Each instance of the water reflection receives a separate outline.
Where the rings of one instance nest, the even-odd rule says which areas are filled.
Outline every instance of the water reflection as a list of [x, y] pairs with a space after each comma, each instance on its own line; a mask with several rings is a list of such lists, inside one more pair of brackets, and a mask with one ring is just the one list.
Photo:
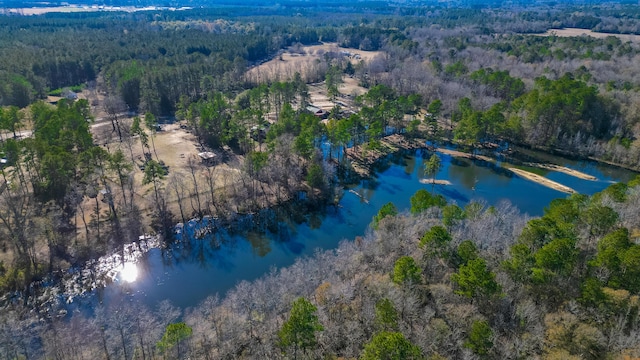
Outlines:
[[458, 158], [450, 158], [446, 171], [448, 172], [448, 179], [453, 179], [459, 181], [460, 185], [467, 189], [475, 191], [477, 184], [489, 183], [493, 186], [497, 187], [502, 186], [507, 187], [513, 177], [513, 173], [503, 168], [499, 165], [494, 163], [481, 160], [473, 160]]
[[246, 237], [250, 243], [253, 251], [257, 256], [262, 257], [266, 256], [271, 250], [271, 240], [264, 234], [259, 233], [255, 232], [249, 232]]
[[[425, 150], [393, 156], [382, 169], [387, 169], [368, 180], [360, 180], [345, 188], [338, 205], [318, 208], [302, 203], [291, 204], [235, 218], [230, 225], [221, 226], [212, 218], [189, 222], [179, 229], [184, 238], [173, 245], [150, 251], [136, 263], [145, 275], [139, 277], [130, 285], [131, 293], [126, 295], [143, 297], [145, 303], [152, 305], [167, 298], [177, 306], [186, 307], [195, 305], [206, 297], [217, 292], [223, 294], [241, 280], [252, 280], [268, 272], [273, 268], [291, 265], [299, 256], [311, 256], [317, 248], [328, 249], [335, 248], [341, 240], [362, 236], [379, 208], [388, 202], [393, 202], [401, 211], [410, 207], [410, 197], [419, 189], [431, 190], [432, 186], [419, 183], [424, 176], [424, 161], [432, 155]], [[455, 158], [440, 154], [443, 166], [436, 178], [450, 181], [451, 185], [435, 187], [435, 191], [463, 206], [471, 200], [484, 200], [491, 206], [508, 199], [523, 211], [533, 215], [540, 215], [551, 200], [567, 195], [521, 178], [501, 168], [499, 164], [484, 161]], [[612, 172], [613, 178], [603, 173], [599, 165], [580, 163], [573, 166], [597, 177], [601, 181], [588, 181], [557, 173], [550, 173], [548, 177], [588, 195], [605, 188], [610, 179], [626, 181], [630, 178], [629, 172], [622, 170]], [[105, 302], [122, 300], [117, 286], [105, 290]], [[567, 164], [556, 158], [553, 163]]]
[[413, 173], [415, 169], [416, 163], [416, 157], [410, 156], [412, 157], [405, 157], [405, 163], [404, 172], [409, 175]]
[[122, 267], [119, 273], [119, 279], [124, 282], [129, 283], [133, 283], [138, 277], [138, 269], [135, 263], [131, 262], [126, 262]]
[[459, 191], [455, 189], [450, 187], [445, 186], [438, 189], [438, 192], [443, 195], [447, 198], [455, 201], [460, 204], [464, 204], [469, 202], [470, 200], [468, 197]]

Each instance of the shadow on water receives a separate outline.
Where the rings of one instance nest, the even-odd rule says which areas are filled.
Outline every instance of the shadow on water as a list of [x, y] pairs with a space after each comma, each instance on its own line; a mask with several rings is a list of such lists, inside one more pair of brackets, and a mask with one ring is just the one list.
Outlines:
[[452, 157], [450, 161], [451, 164], [455, 166], [463, 168], [467, 168], [471, 166], [471, 163], [465, 159], [456, 157]]
[[459, 191], [453, 188], [445, 186], [439, 186], [441, 187], [436, 187], [436, 191], [438, 192], [447, 198], [451, 200], [455, 200], [458, 203], [467, 203], [471, 200], [468, 197]]
[[300, 254], [305, 248], [304, 244], [297, 241], [299, 225], [307, 223], [312, 230], [321, 227], [326, 213], [326, 206], [319, 206], [315, 203], [304, 201], [294, 201], [283, 205], [259, 211], [255, 213], [239, 216], [228, 223], [221, 223], [217, 219], [209, 217], [201, 220], [191, 220], [184, 226], [178, 227], [177, 241], [168, 244], [161, 251], [162, 266], [169, 268], [176, 267], [183, 263], [190, 263], [197, 264], [200, 269], [207, 270], [214, 266], [230, 272], [234, 266], [232, 262], [225, 261], [225, 257], [220, 250], [224, 247], [224, 253], [233, 253], [239, 239], [247, 240], [253, 254], [259, 257], [266, 257], [273, 249], [274, 244], [294, 254]]
[[293, 240], [285, 242], [281, 243], [287, 251], [293, 254], [297, 255], [301, 254], [304, 250], [305, 249], [305, 245], [303, 243]]
[[[186, 307], [195, 305], [207, 296], [217, 292], [223, 294], [242, 280], [252, 280], [268, 272], [271, 268], [291, 265], [299, 256], [311, 256], [316, 248], [333, 249], [344, 239], [352, 239], [365, 233], [372, 218], [384, 203], [393, 202], [400, 211], [410, 208], [410, 197], [419, 189], [431, 189], [430, 185], [421, 184], [419, 180], [424, 177], [424, 162], [434, 153], [424, 150], [395, 154], [384, 160], [386, 164], [375, 168], [384, 170], [367, 179], [361, 179], [340, 191], [335, 206], [312, 201], [293, 201], [283, 205], [236, 217], [227, 222], [212, 218], [189, 222], [177, 230], [184, 240], [170, 244], [162, 249], [153, 249], [144, 255], [139, 262], [143, 273], [137, 282], [129, 285], [111, 284], [97, 296], [108, 301], [119, 301], [135, 295], [151, 306], [163, 299], [168, 299], [178, 306]], [[473, 199], [481, 198], [493, 205], [507, 199], [511, 201], [523, 211], [538, 216], [552, 199], [566, 195], [514, 176], [511, 172], [492, 162], [441, 156], [443, 166], [435, 178], [449, 181], [451, 185], [435, 186], [437, 192], [463, 206]], [[563, 182], [572, 187], [585, 183], [590, 186], [584, 192], [588, 194], [601, 190], [609, 184], [603, 182], [589, 182], [574, 178], [568, 178]], [[590, 164], [589, 172], [604, 180], [599, 165]], [[627, 175], [620, 170], [612, 179], [616, 180]]]
[[392, 165], [406, 167], [408, 164], [411, 158], [412, 158], [408, 152], [404, 151], [399, 151], [399, 152], [391, 154], [388, 156], [387, 161], [389, 161], [391, 166]]
[[380, 180], [377, 176], [373, 176], [369, 178], [362, 179], [360, 183], [360, 187], [364, 190], [375, 191], [381, 184]]
[[571, 154], [567, 154], [560, 156], [549, 153], [540, 152], [522, 147], [514, 147], [515, 151], [508, 155], [508, 161], [513, 161], [514, 163], [523, 162], [549, 163], [556, 164], [563, 164], [573, 166], [585, 161], [578, 156], [571, 156]]
[[[305, 251], [306, 245], [298, 240], [300, 236], [298, 229], [302, 223], [312, 230], [320, 229], [327, 214], [327, 208], [333, 208], [303, 201], [297, 201], [236, 218], [233, 224], [224, 229], [217, 229], [205, 237], [210, 240], [208, 244], [194, 238], [194, 234], [208, 227], [216, 227], [210, 219], [194, 226], [185, 227], [189, 232], [189, 242], [200, 242], [197, 247], [182, 246], [183, 252], [171, 251], [178, 261], [186, 259], [200, 263], [202, 267], [206, 269], [211, 258], [217, 254], [220, 247], [230, 248], [233, 242], [244, 238], [250, 245], [252, 253], [259, 257], [265, 257], [273, 250], [274, 244], [289, 253], [300, 254]], [[405, 185], [415, 177], [424, 178], [424, 163], [434, 154], [427, 150], [421, 149], [410, 151], [401, 151], [387, 156], [372, 167], [375, 172], [370, 178], [360, 179], [356, 185], [347, 187], [367, 204], [375, 198], [378, 191], [391, 199], [398, 196], [409, 197], [419, 186], [413, 185], [409, 188]], [[447, 178], [457, 179], [464, 188], [471, 190], [475, 193], [477, 183], [488, 182], [508, 186], [510, 180], [514, 178], [514, 173], [504, 168], [498, 163], [477, 159], [469, 159], [453, 157], [445, 157], [443, 161], [448, 173]], [[459, 203], [466, 203], [470, 201], [470, 194], [461, 191], [454, 186], [440, 186], [437, 191], [446, 197]], [[344, 224], [347, 220], [338, 210], [330, 214], [333, 222]], [[531, 161], [541, 161], [533, 156], [525, 156], [522, 160]], [[389, 181], [394, 177], [398, 181]]]
[[272, 251], [271, 244], [271, 240], [266, 234], [253, 232], [250, 232], [245, 235], [245, 237], [249, 242], [254, 253], [255, 254], [260, 257], [263, 257]]
[[509, 178], [513, 178], [514, 177], [514, 173], [496, 163], [482, 160], [473, 160], [474, 165], [478, 167], [485, 168], [489, 170], [493, 173], [500, 176]]
[[402, 186], [395, 184], [382, 184], [379, 189], [389, 194], [393, 195], [397, 195], [402, 194], [405, 190]]
[[385, 175], [387, 176], [391, 176], [406, 179], [410, 179], [412, 175], [412, 173], [406, 173], [405, 168], [397, 167], [393, 167], [386, 170]]
[[407, 175], [411, 175], [416, 164], [416, 158], [420, 158], [421, 150], [401, 150], [387, 155], [371, 166], [371, 169], [374, 175], [388, 172], [386, 171], [392, 170], [396, 173], [402, 169]]

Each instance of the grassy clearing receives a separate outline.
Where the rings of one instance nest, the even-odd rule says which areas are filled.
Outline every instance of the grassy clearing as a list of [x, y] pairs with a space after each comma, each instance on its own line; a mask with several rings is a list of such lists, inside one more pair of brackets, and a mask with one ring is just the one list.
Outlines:
[[594, 32], [590, 30], [575, 28], [565, 28], [563, 29], [553, 29], [549, 30], [543, 34], [540, 34], [540, 36], [550, 36], [554, 35], [560, 37], [576, 37], [585, 35], [588, 36], [601, 39], [611, 36], [619, 37], [618, 38], [623, 41], [640, 42], [640, 35], [626, 34], [618, 34], [608, 33]]

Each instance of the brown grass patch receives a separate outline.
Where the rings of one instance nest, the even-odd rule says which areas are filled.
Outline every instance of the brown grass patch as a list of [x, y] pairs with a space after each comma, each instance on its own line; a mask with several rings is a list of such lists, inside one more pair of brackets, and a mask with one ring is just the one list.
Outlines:
[[256, 83], [260, 83], [274, 81], [284, 81], [293, 79], [296, 72], [300, 73], [303, 79], [317, 77], [315, 76], [320, 69], [319, 61], [322, 61], [324, 55], [328, 52], [349, 52], [354, 55], [350, 56], [350, 60], [354, 65], [363, 60], [367, 62], [371, 60], [382, 53], [381, 51], [366, 51], [350, 48], [339, 48], [336, 43], [322, 43], [324, 44], [307, 46], [302, 47], [299, 52], [286, 51], [280, 56], [250, 69], [246, 75], [247, 79]]
[[[157, 132], [154, 137], [155, 153], [150, 137], [149, 145], [152, 158], [163, 162], [168, 168], [168, 174], [161, 186], [166, 190], [169, 210], [179, 218], [180, 214], [177, 199], [174, 192], [168, 185], [169, 177], [177, 177], [177, 181], [183, 185], [185, 190], [184, 207], [185, 215], [190, 218], [194, 210], [191, 205], [191, 198], [195, 198], [195, 194], [189, 195], [195, 191], [188, 159], [193, 158], [195, 164], [194, 168], [203, 210], [206, 212], [206, 202], [209, 186], [205, 179], [205, 174], [208, 167], [214, 175], [214, 188], [217, 190], [235, 182], [240, 173], [239, 168], [243, 162], [242, 158], [232, 154], [225, 154], [225, 162], [219, 161], [213, 165], [205, 165], [197, 155], [203, 149], [198, 146], [195, 136], [186, 130], [181, 128], [179, 124], [162, 125], [162, 131]], [[111, 139], [104, 146], [112, 153], [119, 149], [123, 151], [127, 159], [131, 160], [132, 153], [134, 163], [133, 174], [135, 186], [134, 191], [134, 201], [143, 214], [143, 225], [148, 229], [151, 222], [151, 217], [154, 207], [154, 193], [152, 184], [142, 185], [144, 172], [141, 168], [145, 160], [140, 142], [134, 138], [131, 151], [125, 142], [119, 142], [115, 135], [111, 134]], [[85, 199], [82, 205], [85, 215], [85, 220], [88, 224], [95, 209], [95, 199]], [[108, 204], [102, 202], [100, 206], [103, 226], [107, 225]], [[121, 190], [117, 184], [112, 182], [110, 186], [115, 198], [119, 201], [122, 195]], [[111, 124], [107, 122], [101, 126], [93, 128], [94, 132], [97, 128], [103, 134], [97, 134], [96, 138], [111, 130]], [[84, 233], [84, 227], [79, 212], [77, 228], [78, 235], [82, 237]], [[217, 153], [218, 157], [223, 158], [222, 153]], [[141, 234], [146, 230], [140, 229]]]
[[116, 11], [133, 12], [140, 11], [157, 10], [157, 7], [152, 7], [140, 8], [128, 6], [124, 7], [100, 6], [95, 5], [89, 6], [79, 6], [74, 5], [70, 6], [41, 7], [23, 8], [14, 8], [4, 9], [3, 13], [11, 14], [15, 14], [28, 16], [35, 15], [41, 15], [49, 13], [70, 13], [87, 12], [110, 11]]
[[575, 28], [565, 28], [563, 29], [553, 29], [549, 30], [543, 34], [539, 34], [539, 36], [550, 36], [554, 35], [560, 37], [576, 37], [586, 35], [595, 38], [601, 39], [606, 38], [610, 36], [614, 36], [625, 42], [629, 41], [634, 42], [640, 42], [640, 35], [626, 34], [618, 34], [608, 33], [594, 32], [590, 30]]

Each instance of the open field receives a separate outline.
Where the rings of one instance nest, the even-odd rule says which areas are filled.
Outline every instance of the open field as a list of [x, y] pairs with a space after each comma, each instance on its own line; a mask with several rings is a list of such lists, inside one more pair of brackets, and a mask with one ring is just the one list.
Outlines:
[[326, 86], [323, 82], [309, 85], [309, 99], [311, 104], [327, 112], [333, 109], [334, 105], [340, 105], [343, 110], [354, 111], [354, 112], [358, 110], [353, 103], [354, 97], [366, 93], [367, 89], [359, 85], [357, 79], [345, 76], [343, 78], [343, 82], [339, 87], [340, 96], [337, 98], [335, 103], [330, 100], [327, 94]]
[[640, 42], [640, 35], [626, 34], [620, 34], [606, 33], [594, 32], [590, 30], [575, 28], [565, 28], [563, 29], [552, 29], [543, 34], [538, 34], [541, 36], [551, 36], [553, 35], [561, 37], [573, 37], [585, 35], [590, 36], [596, 38], [605, 38], [611, 36], [619, 37], [618, 38], [623, 41]]
[[[183, 205], [186, 217], [191, 218], [197, 208], [191, 171], [192, 166], [198, 185], [202, 208], [205, 208], [210, 195], [210, 188], [206, 178], [207, 174], [211, 175], [213, 185], [216, 191], [236, 182], [240, 173], [239, 168], [243, 161], [241, 157], [230, 153], [216, 152], [218, 159], [213, 165], [205, 165], [197, 154], [205, 150], [200, 148], [194, 135], [181, 127], [178, 123], [161, 125], [162, 130], [157, 132], [153, 140], [156, 149], [149, 138], [149, 148], [152, 158], [162, 161], [168, 169], [168, 173], [161, 187], [165, 189], [168, 208], [176, 218], [180, 219], [180, 212], [175, 192], [170, 184], [173, 177], [184, 193]], [[115, 134], [111, 134], [106, 144], [102, 145], [112, 153], [117, 150], [122, 150], [126, 157], [134, 163], [133, 172], [134, 184], [142, 184], [144, 176], [142, 168], [145, 158], [142, 147], [137, 138], [133, 138], [129, 145], [126, 141], [120, 142]], [[154, 205], [154, 193], [152, 184], [138, 185], [133, 189], [135, 203], [141, 209], [144, 216], [142, 220], [144, 226], [148, 229], [152, 220], [151, 216]], [[92, 128], [94, 135], [102, 144], [106, 132], [111, 131], [111, 123], [103, 120], [99, 125]], [[85, 198], [82, 207], [84, 211], [85, 221], [89, 223], [96, 207], [94, 199]], [[100, 204], [102, 221], [107, 227], [106, 220], [109, 211], [107, 203]], [[117, 183], [111, 182], [111, 190], [119, 200], [122, 192]], [[76, 232], [79, 236], [83, 238], [84, 230], [79, 212]]]
[[[319, 45], [305, 46], [295, 50], [289, 50], [285, 52], [280, 56], [254, 67], [247, 72], [246, 76], [248, 80], [258, 83], [273, 81], [283, 81], [293, 79], [296, 72], [300, 73], [303, 79], [310, 78], [316, 78], [321, 69], [322, 65], [320, 61], [324, 55], [331, 52], [339, 56], [348, 57], [352, 64], [356, 64], [363, 60], [368, 62], [377, 56], [383, 53], [379, 51], [366, 51], [350, 48], [339, 48], [336, 43], [324, 43]], [[351, 56], [346, 55], [349, 52]]]
[[104, 11], [96, 7], [63, 6], [58, 6], [54, 7], [44, 7], [22, 8], [16, 8], [4, 9], [1, 11], [5, 14], [15, 14], [28, 16], [35, 15], [41, 15], [49, 13], [64, 13], [87, 12], [91, 12]]
[[328, 52], [348, 52], [352, 54], [350, 57], [351, 62], [355, 65], [361, 60], [370, 61], [377, 56], [384, 53], [381, 51], [368, 51], [352, 48], [343, 48], [338, 46], [337, 43], [322, 43], [324, 44], [307, 46], [303, 47], [303, 50], [306, 56], [311, 56], [317, 58], [321, 57]]
[[[68, 13], [87, 12], [110, 11], [116, 11], [131, 12], [142, 11], [159, 10], [160, 8], [155, 6], [138, 8], [139, 7], [125, 6], [121, 7], [92, 5], [90, 6], [75, 6], [70, 6], [41, 7], [23, 8], [16, 8], [2, 9], [0, 13], [9, 14], [15, 14], [28, 16], [33, 15], [40, 15], [50, 13]], [[174, 10], [181, 10], [179, 9], [171, 9]]]

